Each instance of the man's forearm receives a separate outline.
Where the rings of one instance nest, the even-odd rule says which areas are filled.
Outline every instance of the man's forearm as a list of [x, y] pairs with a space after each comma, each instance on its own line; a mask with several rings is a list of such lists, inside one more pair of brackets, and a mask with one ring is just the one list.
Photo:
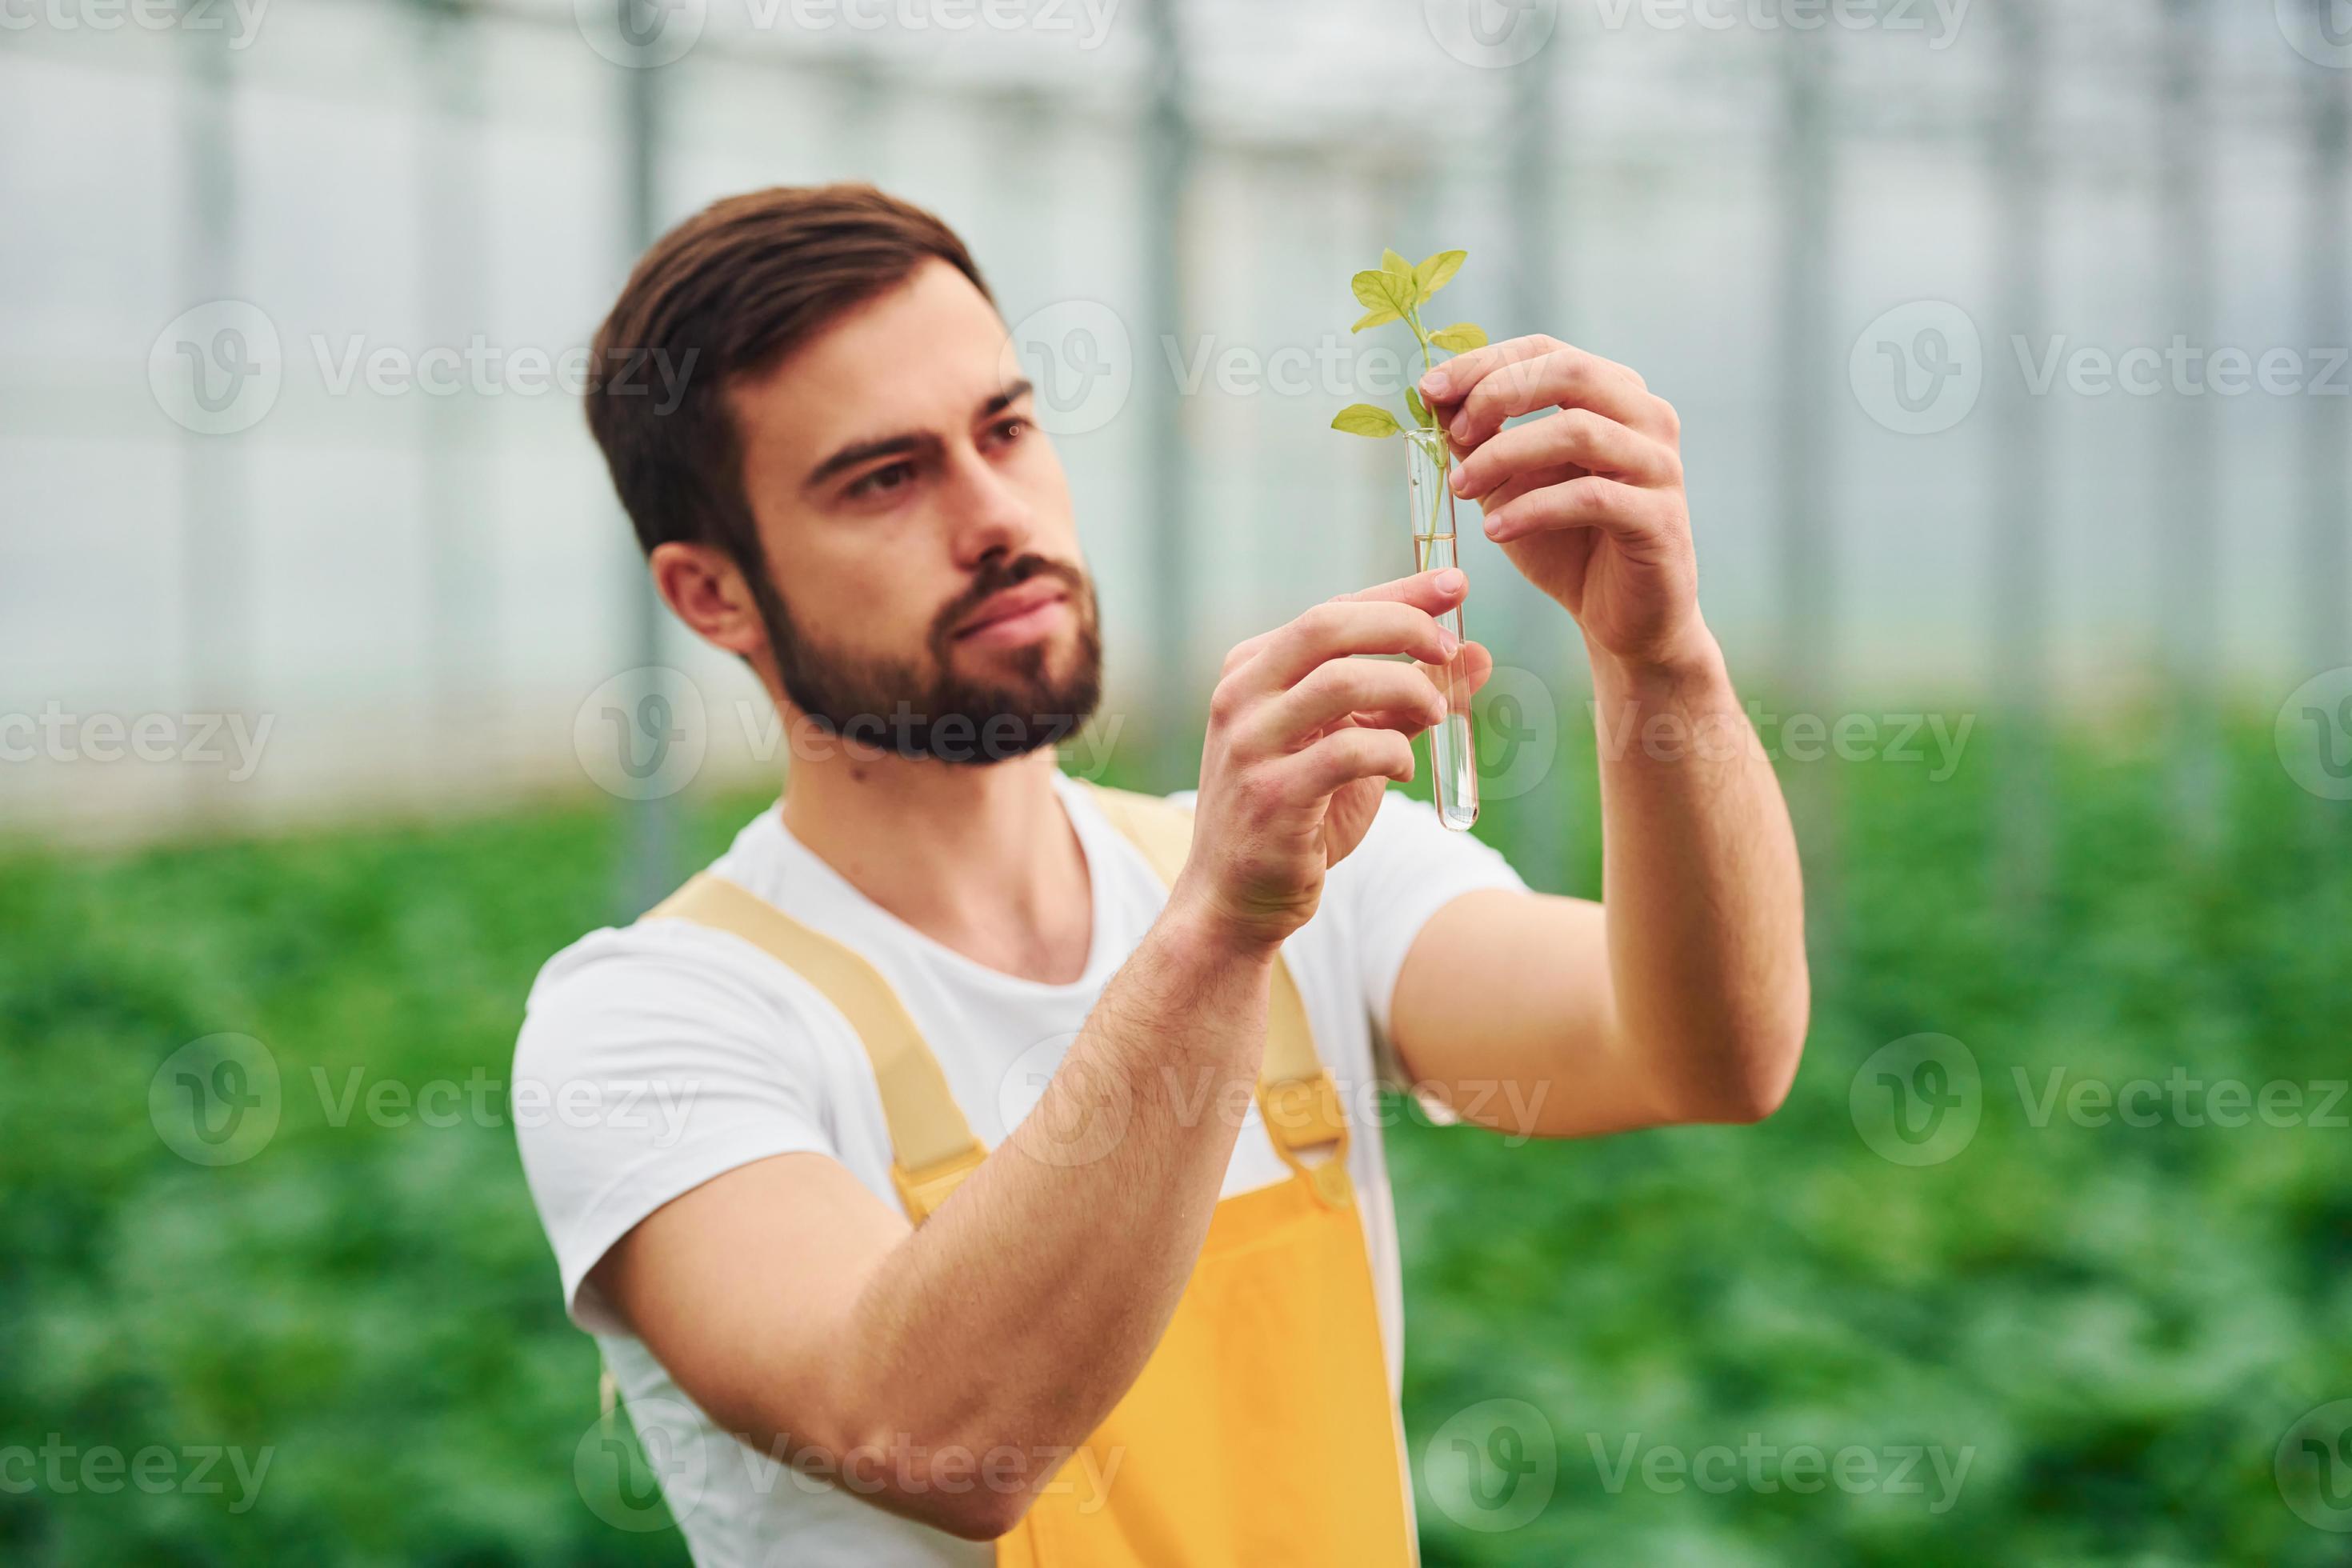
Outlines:
[[1006, 1443], [1025, 1452], [1082, 1442], [1135, 1380], [1171, 1316], [1202, 1246], [1238, 1131], [1264, 1051], [1273, 951], [1240, 950], [1172, 905], [1109, 984], [1034, 1110], [934, 1215], [887, 1258], [863, 1292], [864, 1335], [853, 1375], [880, 1422], [974, 1454]]
[[1690, 656], [1664, 665], [1633, 665], [1593, 650], [1604, 848], [1604, 903], [1615, 1027], [1627, 1051], [1640, 1055], [1678, 1120], [1743, 1121], [1767, 1114], [1784, 1096], [1801, 1047], [1809, 1004], [1799, 860], [1786, 805], [1711, 636], [1701, 637]]

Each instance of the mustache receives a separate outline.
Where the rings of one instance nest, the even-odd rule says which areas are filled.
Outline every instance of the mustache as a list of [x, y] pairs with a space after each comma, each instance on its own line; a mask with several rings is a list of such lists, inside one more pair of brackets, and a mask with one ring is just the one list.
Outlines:
[[968, 589], [946, 605], [935, 618], [930, 639], [935, 649], [944, 648], [951, 639], [955, 629], [991, 597], [1003, 590], [1041, 575], [1059, 580], [1068, 588], [1074, 602], [1083, 604], [1087, 595], [1087, 581], [1084, 573], [1075, 565], [1032, 552], [1012, 560], [983, 565]]

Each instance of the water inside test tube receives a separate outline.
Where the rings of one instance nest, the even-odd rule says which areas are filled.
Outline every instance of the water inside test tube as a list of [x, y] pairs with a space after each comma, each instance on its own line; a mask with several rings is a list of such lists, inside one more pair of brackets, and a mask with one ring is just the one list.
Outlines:
[[[1458, 658], [1439, 673], [1438, 681], [1447, 704], [1447, 716], [1428, 732], [1434, 802], [1441, 821], [1448, 827], [1464, 831], [1475, 825], [1480, 807], [1470, 692], [1461, 681], [1462, 661]], [[1450, 462], [1441, 436], [1433, 431], [1407, 431], [1411, 454], [1407, 480], [1417, 572], [1458, 566], [1454, 497], [1444, 479]], [[1439, 617], [1458, 640], [1467, 641], [1459, 606]]]

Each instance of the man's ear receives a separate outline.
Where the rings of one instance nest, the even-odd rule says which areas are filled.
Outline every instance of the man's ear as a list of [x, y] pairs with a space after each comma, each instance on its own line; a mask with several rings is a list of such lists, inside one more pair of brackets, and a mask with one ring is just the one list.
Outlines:
[[656, 546], [648, 563], [658, 594], [680, 620], [712, 646], [750, 659], [767, 651], [766, 631], [750, 586], [734, 560], [719, 547], [705, 543], [669, 542]]

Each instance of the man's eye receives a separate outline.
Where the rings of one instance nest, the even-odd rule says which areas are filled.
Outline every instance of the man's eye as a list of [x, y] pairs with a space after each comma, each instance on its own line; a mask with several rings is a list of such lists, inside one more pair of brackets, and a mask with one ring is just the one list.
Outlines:
[[844, 492], [846, 498], [855, 500], [888, 492], [900, 487], [912, 478], [912, 466], [906, 463], [894, 463], [866, 475], [851, 484]]
[[993, 428], [993, 433], [1001, 443], [1010, 443], [1024, 434], [1030, 427], [1030, 422], [1025, 416], [1009, 416], [999, 422]]

